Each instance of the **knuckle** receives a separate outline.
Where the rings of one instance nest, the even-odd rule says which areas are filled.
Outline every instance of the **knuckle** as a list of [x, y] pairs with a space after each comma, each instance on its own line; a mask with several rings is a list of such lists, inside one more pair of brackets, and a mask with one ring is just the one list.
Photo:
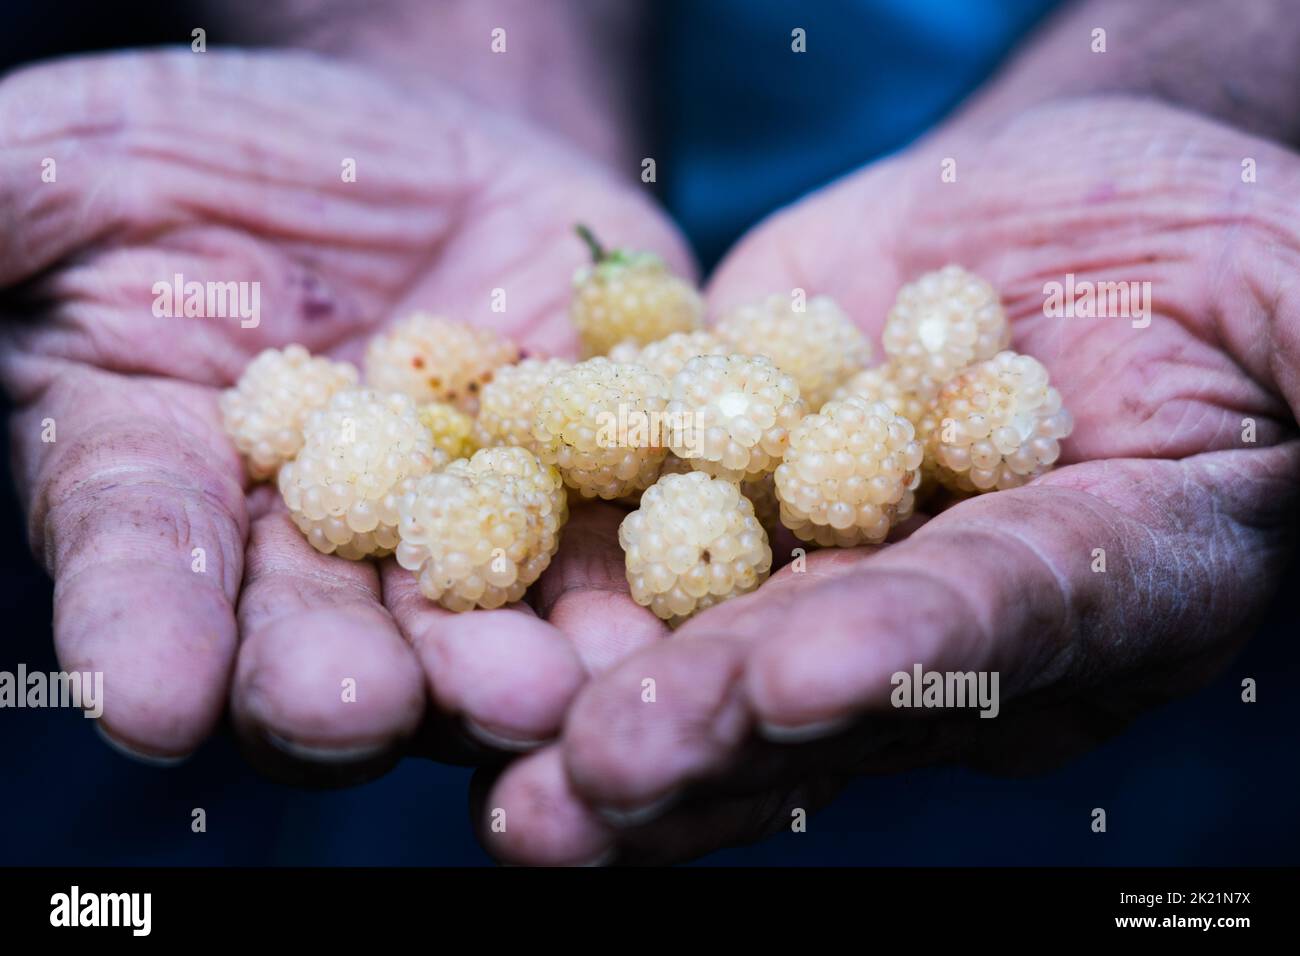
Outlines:
[[35, 551], [42, 556], [51, 572], [57, 575], [79, 560], [117, 557], [170, 560], [184, 558], [188, 564], [190, 549], [198, 545], [206, 549], [211, 571], [226, 581], [225, 566], [211, 567], [211, 561], [238, 565], [245, 525], [242, 491], [234, 481], [212, 470], [192, 451], [173, 439], [137, 426], [125, 431], [93, 431], [68, 444], [46, 462], [38, 482], [29, 528]]

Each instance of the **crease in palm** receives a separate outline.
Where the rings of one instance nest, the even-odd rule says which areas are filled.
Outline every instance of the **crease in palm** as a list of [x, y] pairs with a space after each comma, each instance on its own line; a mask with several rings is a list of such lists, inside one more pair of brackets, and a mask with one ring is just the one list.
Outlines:
[[[665, 759], [662, 779], [618, 766], [599, 737], [611, 725], [650, 755], [702, 724], [688, 707], [651, 726], [623, 685], [645, 671], [708, 656], [692, 692], [742, 700], [735, 725], [773, 735], [855, 719], [879, 706], [882, 678], [913, 663], [1001, 669], [1005, 690], [1070, 714], [1093, 672], [1111, 697], [1146, 664], [1169, 665], [1171, 688], [1186, 686], [1181, 659], [1214, 659], [1276, 576], [1281, 545], [1266, 518], [1289, 510], [1292, 412], [1259, 353], [1239, 343], [1269, 336], [1270, 312], [1250, 295], [1285, 205], [1219, 183], [1214, 172], [1240, 152], [1237, 134], [1162, 108], [1120, 103], [1042, 109], [991, 135], [962, 143], [976, 171], [946, 185], [925, 145], [816, 194], [754, 230], [729, 256], [707, 287], [711, 312], [794, 286], [837, 298], [876, 341], [894, 290], [917, 273], [955, 261], [994, 280], [1011, 310], [1015, 348], [1042, 359], [1078, 422], [1059, 469], [1029, 487], [957, 504], [887, 548], [809, 555], [807, 579], [788, 566], [755, 593], [703, 613], [673, 636], [625, 595], [612, 505], [586, 508], [565, 533], [571, 543], [536, 588], [531, 606], [455, 617], [425, 603], [399, 568], [330, 560], [307, 549], [266, 488], [248, 488], [220, 429], [215, 396], [261, 348], [293, 342], [352, 361], [377, 326], [418, 306], [493, 325], [531, 351], [567, 354], [573, 345], [561, 308], [583, 249], [567, 237], [575, 220], [690, 270], [683, 240], [645, 197], [534, 130], [479, 114], [451, 96], [420, 104], [345, 68], [263, 54], [198, 65], [182, 57], [142, 57], [123, 75], [113, 57], [49, 66], [87, 101], [46, 104], [47, 123], [11, 145], [16, 156], [71, 149], [60, 191], [23, 200], [30, 232], [2, 279], [41, 303], [44, 325], [10, 331], [4, 377], [18, 396], [19, 478], [34, 515], [35, 545], [56, 577], [55, 633], [64, 666], [117, 673], [104, 718], [110, 734], [134, 751], [166, 757], [194, 750], [229, 706], [239, 731], [260, 745], [275, 772], [313, 780], [318, 764], [347, 763], [362, 777], [387, 768], [437, 715], [453, 715], [467, 754], [536, 751], [565, 727], [563, 739], [509, 770], [503, 787], [564, 761], [574, 806], [632, 806], [728, 772], [737, 752], [730, 738], [705, 760]], [[141, 306], [153, 281], [176, 272], [241, 276], [263, 283], [264, 320], [255, 330], [210, 320], [152, 319]], [[1041, 311], [1044, 276], [1149, 280], [1156, 291], [1152, 324], [1050, 318]], [[1013, 715], [995, 740], [963, 743], [962, 758], [1003, 764], [1019, 729]], [[23, 109], [24, 84], [50, 84], [36, 72], [0, 86], [0, 115]], [[1232, 568], [1226, 594], [1198, 621], [1203, 595]], [[1135, 630], [1172, 636], [1162, 647], [1130, 650]], [[60, 423], [53, 448], [30, 439], [46, 416]], [[1003, 578], [1040, 596], [1021, 608]], [[1086, 571], [1100, 547], [1111, 561], [1105, 576]], [[1261, 233], [1228, 234], [1243, 217], [1264, 223]], [[1028, 148], [1053, 141], [1070, 130], [1079, 148]], [[504, 314], [487, 308], [494, 288], [510, 292]], [[1242, 446], [1241, 420], [1257, 421], [1258, 441]], [[357, 182], [339, 179], [343, 159], [356, 159]], [[190, 571], [193, 548], [205, 549], [207, 572]], [[707, 687], [715, 656], [727, 677]], [[961, 618], [965, 632], [925, 616]], [[882, 635], [867, 656], [861, 636]]]

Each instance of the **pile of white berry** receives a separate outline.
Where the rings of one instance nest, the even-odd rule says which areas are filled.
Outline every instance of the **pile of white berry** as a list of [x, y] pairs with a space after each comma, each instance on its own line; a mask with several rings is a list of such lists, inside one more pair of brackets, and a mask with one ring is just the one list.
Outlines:
[[901, 290], [882, 332], [886, 363], [870, 368], [871, 343], [833, 300], [772, 295], [722, 316], [706, 330], [700, 293], [651, 254], [604, 249], [582, 228], [595, 262], [577, 274], [571, 314], [585, 359], [527, 358], [497, 334], [420, 312], [376, 336], [366, 353], [364, 386], [355, 368], [293, 346], [260, 354], [220, 403], [227, 430], [254, 480], [276, 479], [292, 519], [316, 550], [354, 560], [395, 554], [430, 599], [453, 611], [498, 607], [521, 600], [556, 555], [570, 506], [596, 497], [635, 506], [619, 527], [631, 597], [674, 626], [703, 609], [759, 587], [773, 565], [769, 534], [781, 523], [801, 540], [822, 546], [878, 544], [911, 515], [921, 481], [965, 495], [1017, 487], [1053, 467], [1072, 422], [1039, 361], [1010, 351], [1007, 317], [992, 285], [954, 265], [925, 275]]

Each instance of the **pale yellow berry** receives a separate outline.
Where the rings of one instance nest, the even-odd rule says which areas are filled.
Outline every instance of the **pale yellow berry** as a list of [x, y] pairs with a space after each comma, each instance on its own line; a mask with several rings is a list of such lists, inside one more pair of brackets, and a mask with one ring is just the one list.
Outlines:
[[519, 355], [517, 347], [491, 330], [445, 319], [426, 313], [417, 313], [370, 340], [365, 359], [366, 385], [379, 390], [405, 393], [421, 404], [435, 401], [449, 403], [470, 414], [477, 410], [479, 394], [500, 367], [517, 362]]
[[591, 235], [580, 227], [580, 233], [592, 248], [594, 263], [576, 272], [569, 316], [579, 335], [583, 356], [603, 355], [619, 343], [629, 340], [639, 343], [653, 342], [674, 332], [694, 330], [701, 325], [704, 303], [693, 285], [669, 272], [664, 261], [654, 254], [619, 250], [607, 252], [599, 246]]
[[585, 497], [620, 498], [650, 486], [656, 479], [668, 449], [662, 443], [661, 426], [669, 392], [669, 382], [638, 365], [618, 364], [599, 356], [580, 363], [550, 379], [539, 399], [533, 433], [535, 451], [544, 462], [557, 466], [567, 484]]
[[938, 387], [972, 363], [990, 358], [1010, 344], [1010, 330], [1006, 315], [997, 292], [987, 281], [955, 265], [949, 265], [940, 270], [926, 274], [901, 289], [889, 314], [882, 335], [884, 349], [892, 359], [895, 379], [899, 385], [929, 398]]
[[239, 452], [244, 456], [250, 476], [257, 481], [273, 478], [280, 466], [297, 454], [303, 443], [303, 426], [310, 412], [325, 405], [335, 393], [356, 384], [358, 371], [349, 363], [311, 356], [303, 346], [294, 344], [282, 350], [266, 349], [251, 361], [234, 387], [223, 392], [219, 402], [225, 429]]
[[922, 394], [905, 388], [899, 384], [897, 368], [891, 362], [858, 372], [835, 391], [834, 399], [841, 399], [856, 395], [870, 402], [884, 402], [897, 414], [908, 419], [915, 425], [919, 423], [929, 404]]
[[722, 316], [713, 330], [737, 351], [749, 355], [765, 354], [784, 372], [794, 378], [808, 408], [820, 408], [843, 382], [870, 362], [871, 344], [844, 312], [829, 297], [819, 296], [807, 301], [800, 312], [790, 297], [774, 294], [758, 303], [742, 306]]
[[336, 393], [326, 407], [312, 412], [305, 425], [305, 442], [297, 457], [280, 468], [278, 484], [292, 519], [315, 549], [352, 559], [387, 555], [397, 546], [398, 499], [410, 489], [412, 481], [449, 462], [446, 453], [434, 447], [427, 429], [421, 424], [414, 401], [402, 394], [352, 389]]
[[802, 540], [843, 547], [883, 541], [893, 526], [911, 515], [923, 453], [912, 424], [881, 401], [873, 403], [855, 396], [827, 403], [818, 414], [806, 416], [793, 430], [784, 460], [774, 473], [782, 523]]
[[399, 565], [416, 573], [422, 593], [452, 611], [465, 611], [476, 607], [495, 608], [520, 600], [549, 564], [558, 548], [560, 530], [567, 516], [566, 498], [558, 473], [522, 448], [495, 448], [478, 451], [472, 458], [455, 461], [442, 471], [420, 479], [399, 501], [401, 541], [395, 553]]
[[643, 493], [640, 507], [625, 518], [619, 528], [619, 541], [624, 550], [627, 577], [633, 599], [675, 627], [692, 614], [730, 598], [756, 589], [768, 575], [773, 558], [766, 534], [753, 512], [753, 506], [734, 483], [697, 473], [666, 475]]
[[434, 402], [419, 406], [418, 413], [420, 421], [429, 431], [434, 445], [446, 453], [450, 459], [466, 458], [474, 453], [479, 447], [473, 436], [475, 420], [452, 406], [444, 403]]
[[561, 359], [528, 358], [517, 364], [501, 367], [491, 382], [485, 385], [480, 396], [480, 404], [474, 428], [475, 441], [482, 447], [509, 445], [532, 447], [534, 441], [532, 431], [536, 415], [537, 403], [547, 383], [558, 373], [572, 367], [572, 363]]
[[1050, 386], [1046, 368], [1031, 356], [1006, 351], [973, 366], [943, 385], [918, 429], [925, 444], [927, 464], [932, 466], [940, 483], [956, 491], [981, 492], [1015, 488], [1051, 469], [1060, 454], [1060, 441], [1072, 432], [1072, 419], [1056, 389]]
[[702, 355], [729, 355], [734, 349], [713, 333], [705, 330], [674, 333], [660, 340], [644, 345], [634, 342], [623, 342], [610, 351], [609, 358], [617, 362], [638, 364], [671, 381], [690, 359]]
[[757, 477], [775, 470], [788, 443], [790, 430], [807, 412], [794, 379], [780, 370], [765, 356], [715, 355], [691, 358], [672, 381], [672, 398], [667, 407], [667, 433], [672, 452], [696, 469], [712, 475], [738, 481], [746, 477]]
[[472, 475], [490, 475], [506, 482], [514, 497], [528, 508], [541, 524], [540, 529], [544, 536], [556, 536], [568, 517], [568, 494], [560, 473], [555, 467], [545, 464], [532, 452], [521, 447], [503, 447], [478, 450], [470, 459], [459, 463], [453, 462], [448, 468], [454, 471], [462, 469]]

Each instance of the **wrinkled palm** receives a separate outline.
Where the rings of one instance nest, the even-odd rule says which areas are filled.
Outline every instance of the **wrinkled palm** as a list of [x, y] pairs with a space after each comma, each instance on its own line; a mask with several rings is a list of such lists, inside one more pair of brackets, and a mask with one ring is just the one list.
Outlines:
[[[559, 743], [516, 763], [494, 786], [485, 804], [511, 813], [509, 832], [485, 837], [506, 858], [534, 862], [626, 858], [679, 859], [791, 825], [791, 807], [813, 808], [828, 799], [855, 773], [953, 759], [996, 770], [1030, 769], [1059, 760], [1120, 728], [1134, 712], [1204, 681], [1231, 654], [1272, 589], [1289, 553], [1300, 450], [1293, 433], [1300, 400], [1300, 235], [1295, 227], [1300, 162], [1280, 148], [1168, 109], [1115, 99], [1040, 108], [985, 136], [926, 143], [828, 188], [758, 227], [723, 263], [709, 289], [714, 313], [767, 289], [800, 289], [833, 295], [877, 337], [897, 287], [922, 272], [954, 261], [991, 279], [1007, 299], [1016, 348], [1043, 360], [1078, 423], [1060, 468], [1029, 487], [963, 501], [888, 548], [813, 553], [802, 575], [789, 565], [754, 594], [702, 613], [673, 636], [592, 680], [579, 694]], [[997, 671], [1002, 710], [995, 720], [892, 709], [892, 675], [918, 665], [930, 671]], [[1045, 314], [1045, 282], [1150, 282], [1151, 317], [1064, 318]], [[1244, 156], [1254, 157], [1269, 181], [1242, 182]], [[940, 180], [944, 157], [957, 159], [957, 182]], [[656, 703], [641, 700], [644, 679], [655, 680]]]
[[[230, 697], [236, 724], [287, 773], [361, 775], [389, 762], [420, 724], [430, 694], [438, 713], [463, 716], [488, 740], [519, 743], [552, 736], [591, 661], [659, 633], [658, 625], [610, 588], [615, 568], [588, 559], [608, 548], [617, 512], [595, 509], [572, 529], [572, 541], [599, 543], [553, 566], [538, 601], [556, 625], [526, 608], [454, 618], [428, 605], [396, 565], [355, 564], [314, 554], [287, 520], [272, 489], [249, 488], [220, 424], [215, 399], [260, 349], [292, 343], [355, 361], [376, 327], [417, 307], [496, 326], [533, 351], [568, 352], [573, 340], [564, 315], [572, 276], [585, 251], [569, 230], [580, 219], [625, 244], [658, 251], [685, 274], [691, 264], [675, 231], [642, 194], [543, 135], [449, 94], [416, 96], [316, 57], [292, 54], [193, 54], [125, 53], [35, 67], [0, 82], [0, 211], [8, 225], [0, 239], [0, 284], [8, 317], [3, 375], [16, 403], [16, 473], [30, 512], [33, 545], [56, 580], [54, 635], [63, 667], [104, 671], [107, 700], [103, 723], [113, 739], [140, 753], [164, 758], [188, 753], [210, 732]], [[154, 316], [154, 283], [184, 281], [259, 283], [261, 320]], [[634, 618], [619, 633], [590, 635], [575, 624], [600, 613]], [[47, 419], [55, 422], [55, 442], [41, 441]], [[505, 312], [490, 308], [497, 289], [504, 290]], [[39, 181], [50, 158], [55, 182]], [[342, 700], [350, 679], [356, 701]]]

